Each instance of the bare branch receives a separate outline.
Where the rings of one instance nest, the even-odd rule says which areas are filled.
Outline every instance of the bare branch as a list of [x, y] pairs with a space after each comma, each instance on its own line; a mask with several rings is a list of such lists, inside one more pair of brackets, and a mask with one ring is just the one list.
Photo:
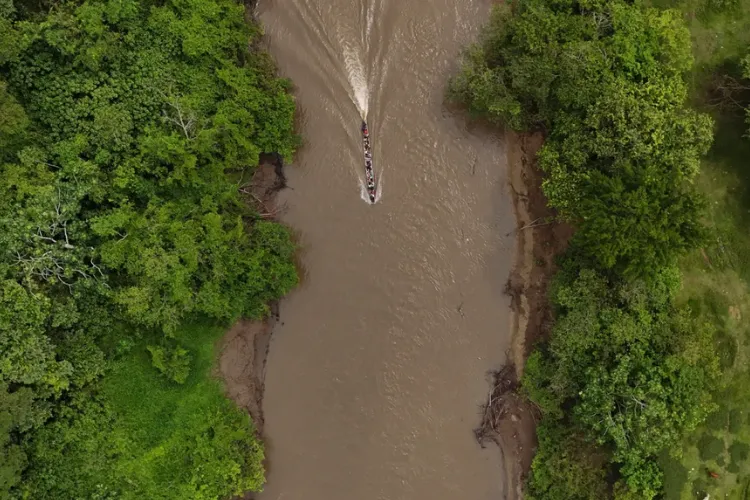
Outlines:
[[187, 109], [180, 103], [179, 99], [171, 95], [168, 95], [160, 91], [160, 94], [166, 103], [174, 112], [169, 114], [168, 110], [163, 110], [163, 120], [177, 126], [189, 141], [194, 138], [197, 118], [191, 110]]

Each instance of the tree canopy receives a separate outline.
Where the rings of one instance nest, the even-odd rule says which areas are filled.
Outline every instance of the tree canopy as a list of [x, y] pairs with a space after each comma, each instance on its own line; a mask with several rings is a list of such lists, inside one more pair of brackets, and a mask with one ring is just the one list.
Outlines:
[[[642, 281], [611, 283], [590, 269], [559, 274], [552, 291], [552, 302], [557, 308], [557, 318], [550, 341], [545, 349], [534, 352], [528, 362], [523, 383], [527, 392], [549, 418], [569, 421], [588, 441], [612, 449], [612, 457], [630, 491], [639, 493], [641, 498], [653, 498], [659, 491], [661, 474], [652, 458], [665, 448], [678, 444], [685, 433], [693, 430], [714, 408], [708, 392], [719, 373], [718, 360], [712, 350], [713, 330], [694, 321], [687, 310], [676, 310], [672, 303], [680, 283], [678, 270], [666, 268], [651, 282]], [[531, 487], [541, 499], [546, 488], [535, 478]]]
[[699, 157], [710, 147], [712, 120], [686, 107], [687, 90], [682, 76], [692, 63], [689, 35], [678, 13], [647, 8], [617, 0], [596, 2], [525, 0], [514, 5], [516, 10], [496, 9], [480, 43], [470, 48], [462, 72], [452, 81], [451, 96], [463, 102], [477, 115], [519, 130], [540, 127], [547, 132], [545, 145], [539, 155], [539, 164], [547, 174], [543, 187], [550, 204], [563, 216], [578, 228], [573, 243], [596, 267], [643, 277], [658, 267], [672, 263], [675, 257], [700, 242], [703, 232], [697, 222], [702, 204], [691, 183], [699, 168]]
[[518, 131], [542, 130], [546, 140], [536, 159], [545, 175], [542, 187], [551, 207], [576, 230], [549, 296], [557, 316], [549, 339], [528, 358], [522, 387], [545, 416], [538, 429], [539, 446], [527, 488], [529, 498], [550, 500], [607, 498], [651, 500], [662, 493], [662, 475], [655, 458], [664, 449], [673, 447], [711, 411], [710, 385], [718, 375], [712, 329], [695, 320], [689, 310], [675, 306], [675, 296], [681, 282], [676, 260], [703, 241], [705, 230], [700, 222], [704, 205], [693, 184], [700, 162], [712, 142], [712, 120], [687, 106], [687, 87], [683, 77], [692, 65], [690, 37], [679, 13], [620, 0], [521, 0], [510, 6], [497, 6], [479, 42], [467, 49], [462, 69], [451, 83], [449, 97], [465, 104], [472, 115]]
[[[242, 316], [259, 318], [267, 313], [267, 303], [282, 296], [298, 282], [292, 259], [294, 248], [287, 228], [263, 219], [240, 199], [237, 185], [250, 177], [263, 152], [290, 157], [299, 141], [293, 132], [294, 103], [286, 81], [275, 77], [271, 59], [253, 46], [260, 28], [244, 20], [244, 7], [230, 0], [174, 0], [163, 2], [132, 0], [83, 0], [55, 4], [0, 0], [0, 398], [7, 402], [0, 414], [0, 452], [5, 457], [0, 474], [0, 497], [49, 498], [102, 498], [123, 488], [105, 468], [116, 468], [117, 443], [110, 448], [102, 436], [121, 428], [122, 415], [115, 413], [98, 389], [118, 358], [149, 356], [143, 339], [149, 338], [154, 365], [165, 374], [165, 384], [185, 383], [193, 363], [183, 324], [206, 318], [225, 324]], [[225, 460], [226, 468], [209, 466], [201, 476], [177, 478], [183, 483], [159, 493], [159, 498], [185, 498], [186, 491], [202, 492], [190, 498], [218, 498], [262, 485], [262, 469], [252, 426], [227, 401], [217, 400], [182, 439], [192, 443], [195, 459]], [[120, 475], [135, 485], [148, 470], [135, 469]], [[153, 462], [165, 475], [176, 464]]]

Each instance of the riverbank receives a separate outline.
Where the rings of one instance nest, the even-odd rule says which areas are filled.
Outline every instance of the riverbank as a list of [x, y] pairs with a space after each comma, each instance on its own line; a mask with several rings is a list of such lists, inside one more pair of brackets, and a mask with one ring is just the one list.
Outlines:
[[514, 264], [504, 291], [511, 297], [511, 317], [510, 321], [511, 341], [507, 365], [493, 374], [493, 385], [484, 408], [482, 422], [475, 432], [480, 445], [489, 440], [496, 442], [503, 454], [506, 475], [517, 498], [522, 498], [522, 488], [536, 450], [536, 423], [539, 417], [537, 409], [517, 391], [527, 357], [539, 341], [548, 337], [553, 318], [547, 295], [548, 286], [557, 269], [556, 259], [565, 249], [572, 234], [572, 227], [555, 220], [555, 212], [547, 206], [547, 201], [541, 189], [543, 174], [537, 166], [536, 155], [543, 143], [542, 133], [522, 134], [507, 131], [506, 138], [509, 189], [517, 225]]
[[[263, 320], [240, 319], [224, 334], [219, 343], [218, 358], [215, 368], [215, 375], [223, 381], [225, 395], [250, 415], [255, 427], [257, 438], [265, 445], [263, 404], [266, 367], [271, 338], [276, 324], [280, 322], [279, 301], [269, 304], [269, 315]], [[250, 181], [239, 187], [245, 201], [256, 209], [260, 218], [276, 220], [277, 216], [284, 210], [284, 206], [277, 203], [278, 192], [286, 186], [286, 178], [283, 171], [283, 163], [278, 155], [261, 155], [261, 164], [255, 171]], [[240, 498], [247, 500], [255, 498], [255, 492], [247, 492]], [[267, 454], [264, 454], [263, 466], [266, 474], [269, 466]]]
[[[242, 318], [228, 330], [220, 341], [217, 371], [224, 383], [226, 395], [240, 407], [249, 413], [256, 427], [258, 438], [262, 439], [264, 420], [262, 408], [266, 361], [274, 326], [279, 320], [279, 302], [269, 303], [269, 314], [266, 319], [253, 321]], [[278, 153], [262, 153], [258, 165], [249, 181], [241, 181], [238, 189], [244, 201], [255, 209], [260, 219], [267, 219], [278, 221], [278, 217], [286, 206], [277, 204], [277, 194], [286, 187], [286, 179], [283, 169], [283, 160]], [[244, 0], [244, 17], [248, 24], [261, 27], [256, 14], [257, 0]], [[262, 37], [254, 39], [254, 44], [262, 43]]]
[[[253, 321], [241, 318], [226, 333], [220, 343], [217, 370], [225, 385], [226, 395], [250, 414], [258, 432], [258, 437], [262, 438], [264, 421], [262, 405], [266, 360], [274, 326], [280, 319], [278, 302], [274, 302], [269, 305], [269, 314], [266, 319]], [[283, 170], [283, 162], [278, 155], [266, 154], [261, 156], [261, 164], [254, 172], [252, 178], [239, 186], [243, 199], [256, 210], [260, 218], [276, 220], [277, 216], [284, 210], [284, 206], [277, 203], [277, 193], [286, 186], [286, 180]]]

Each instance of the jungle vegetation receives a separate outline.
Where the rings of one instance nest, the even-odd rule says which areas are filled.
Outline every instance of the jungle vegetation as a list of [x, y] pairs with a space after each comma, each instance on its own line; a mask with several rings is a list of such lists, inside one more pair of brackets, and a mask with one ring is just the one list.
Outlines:
[[264, 219], [240, 199], [237, 186], [248, 179], [264, 151], [290, 157], [299, 141], [293, 132], [294, 103], [285, 80], [275, 78], [272, 60], [254, 46], [260, 27], [245, 20], [243, 6], [230, 0], [0, 0], [0, 400], [0, 498], [79, 498], [217, 499], [261, 488], [263, 450], [248, 415], [224, 397], [221, 385], [211, 375], [215, 344], [227, 324], [241, 316], [260, 318], [268, 306], [297, 283], [290, 233], [282, 226]]
[[[527, 361], [522, 388], [544, 415], [538, 427], [539, 446], [526, 488], [528, 499], [596, 499], [703, 498], [718, 491], [744, 496], [750, 472], [739, 467], [748, 460], [745, 420], [747, 370], [743, 366], [750, 332], [738, 323], [747, 300], [746, 276], [748, 249], [746, 204], [737, 202], [749, 184], [740, 162], [747, 140], [722, 104], [746, 109], [748, 87], [738, 69], [728, 80], [728, 67], [743, 68], [742, 59], [750, 52], [748, 2], [628, 2], [617, 0], [521, 0], [496, 8], [479, 41], [467, 49], [462, 70], [451, 82], [449, 97], [464, 104], [473, 116], [519, 131], [541, 130], [546, 138], [537, 160], [545, 175], [543, 191], [560, 217], [576, 230], [548, 294], [556, 316], [549, 340], [539, 345]], [[705, 424], [718, 418], [720, 432], [705, 434]], [[744, 78], [750, 78], [745, 58]], [[716, 183], [719, 169], [725, 176]]]

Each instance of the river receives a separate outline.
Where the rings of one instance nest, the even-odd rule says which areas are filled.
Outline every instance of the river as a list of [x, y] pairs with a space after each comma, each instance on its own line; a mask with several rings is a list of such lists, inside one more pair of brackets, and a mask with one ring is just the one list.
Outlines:
[[[508, 492], [498, 448], [480, 449], [472, 433], [489, 386], [484, 373], [503, 364], [509, 344], [509, 299], [502, 293], [512, 263], [514, 219], [506, 181], [505, 146], [498, 136], [469, 129], [462, 117], [453, 116], [443, 105], [446, 81], [455, 72], [462, 47], [475, 38], [491, 7], [487, 0], [260, 0], [258, 14], [265, 27], [266, 39], [282, 75], [292, 79], [300, 113], [300, 132], [306, 141], [292, 165], [286, 168], [290, 188], [280, 193], [280, 202], [288, 204], [283, 220], [297, 232], [303, 283], [281, 303], [281, 323], [277, 323], [268, 357], [264, 400], [265, 430], [269, 467], [263, 500], [498, 500]], [[366, 111], [371, 134], [376, 175], [382, 179], [380, 202], [370, 206], [360, 198], [360, 181], [364, 177], [359, 113]]]

